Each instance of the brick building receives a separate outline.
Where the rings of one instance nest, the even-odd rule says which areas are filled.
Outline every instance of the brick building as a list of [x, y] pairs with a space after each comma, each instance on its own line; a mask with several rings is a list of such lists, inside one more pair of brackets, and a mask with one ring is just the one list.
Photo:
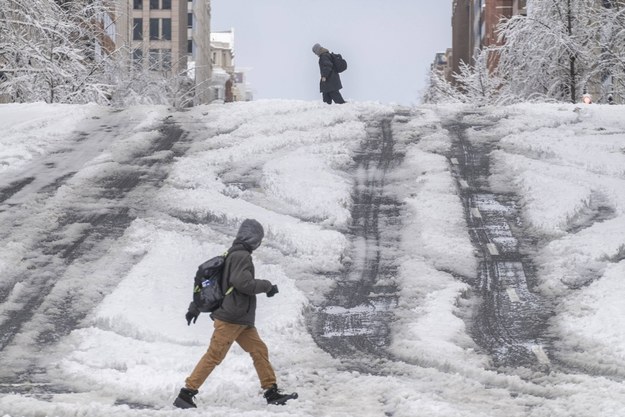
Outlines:
[[[527, 0], [454, 0], [452, 8], [452, 54], [451, 71], [457, 74], [462, 62], [472, 65], [474, 61], [474, 57], [482, 48], [497, 44], [497, 26], [501, 20], [519, 14], [526, 14]], [[496, 56], [490, 65], [494, 67], [496, 63]]]

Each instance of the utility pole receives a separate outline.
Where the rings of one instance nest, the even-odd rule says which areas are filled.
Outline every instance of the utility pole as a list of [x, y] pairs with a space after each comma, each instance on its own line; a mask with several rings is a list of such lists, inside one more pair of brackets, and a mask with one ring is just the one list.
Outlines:
[[212, 62], [210, 42], [210, 21], [211, 13], [210, 0], [195, 0], [193, 10], [194, 17], [193, 26], [193, 38], [195, 49], [195, 105], [208, 104], [213, 99], [210, 87], [210, 82], [212, 75]]

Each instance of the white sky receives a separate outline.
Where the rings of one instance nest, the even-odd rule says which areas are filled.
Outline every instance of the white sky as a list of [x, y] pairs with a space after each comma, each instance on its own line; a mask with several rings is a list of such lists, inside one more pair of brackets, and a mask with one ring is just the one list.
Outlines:
[[348, 69], [342, 76], [344, 97], [349, 100], [391, 102], [402, 104], [419, 104], [427, 73], [435, 54], [451, 46], [451, 1], [404, 0], [212, 0], [211, 31], [235, 29], [236, 66], [253, 68], [249, 75], [256, 98], [319, 99], [317, 60], [310, 48], [317, 42], [332, 51], [342, 53], [348, 62]]

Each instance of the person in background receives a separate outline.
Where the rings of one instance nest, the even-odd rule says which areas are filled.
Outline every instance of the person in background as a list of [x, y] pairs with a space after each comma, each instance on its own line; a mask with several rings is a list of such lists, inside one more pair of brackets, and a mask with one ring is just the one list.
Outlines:
[[319, 57], [319, 66], [321, 78], [320, 81], [320, 91], [322, 94], [322, 98], [325, 103], [330, 104], [334, 101], [334, 103], [341, 104], [345, 103], [345, 102], [339, 90], [342, 88], [342, 85], [339, 73], [334, 70], [333, 63], [329, 50], [317, 43], [312, 47], [312, 51]]
[[592, 104], [592, 98], [590, 94], [587, 93], [583, 95], [582, 99], [583, 103], [588, 104]]
[[[255, 219], [247, 219], [242, 222], [231, 248], [228, 250], [223, 272], [223, 288], [234, 287], [233, 291], [227, 294], [220, 307], [211, 314], [214, 324], [214, 331], [207, 351], [199, 361], [192, 372], [185, 381], [185, 385], [174, 402], [174, 406], [181, 408], [196, 408], [194, 397], [213, 369], [223, 361], [233, 342], [237, 342], [241, 348], [251, 355], [267, 404], [284, 404], [287, 400], [298, 398], [296, 393], [284, 394], [278, 388], [273, 367], [269, 361], [268, 349], [255, 328], [256, 294], [266, 293], [267, 297], [272, 297], [278, 293], [278, 287], [269, 281], [256, 279], [251, 253], [259, 247], [264, 236], [263, 226]], [[192, 302], [185, 316], [188, 325], [195, 323], [201, 311]]]

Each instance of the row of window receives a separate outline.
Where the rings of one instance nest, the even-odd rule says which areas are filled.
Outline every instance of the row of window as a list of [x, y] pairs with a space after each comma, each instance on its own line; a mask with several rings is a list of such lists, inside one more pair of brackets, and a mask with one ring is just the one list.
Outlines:
[[[172, 67], [172, 57], [171, 50], [167, 49], [150, 49], [148, 53], [149, 63], [149, 69], [152, 70], [170, 70]], [[136, 65], [142, 65], [143, 59], [143, 51], [140, 49], [133, 49], [133, 60]]]
[[[192, 28], [193, 24], [193, 14], [194, 13], [190, 12], [187, 15], [187, 26], [188, 28]], [[142, 1], [140, 0], [134, 0], [137, 1]], [[135, 9], [137, 8], [136, 6]]]
[[[171, 40], [172, 33], [171, 32], [171, 18], [149, 18], [149, 40]], [[134, 18], [133, 23], [133, 40], [143, 40], [143, 18]]]
[[[159, 9], [167, 9], [165, 10], [171, 9], [171, 0], [149, 0], [149, 8], [154, 10]], [[136, 11], [137, 10], [143, 9], [143, 4], [144, 0], [133, 0], [133, 7]]]

